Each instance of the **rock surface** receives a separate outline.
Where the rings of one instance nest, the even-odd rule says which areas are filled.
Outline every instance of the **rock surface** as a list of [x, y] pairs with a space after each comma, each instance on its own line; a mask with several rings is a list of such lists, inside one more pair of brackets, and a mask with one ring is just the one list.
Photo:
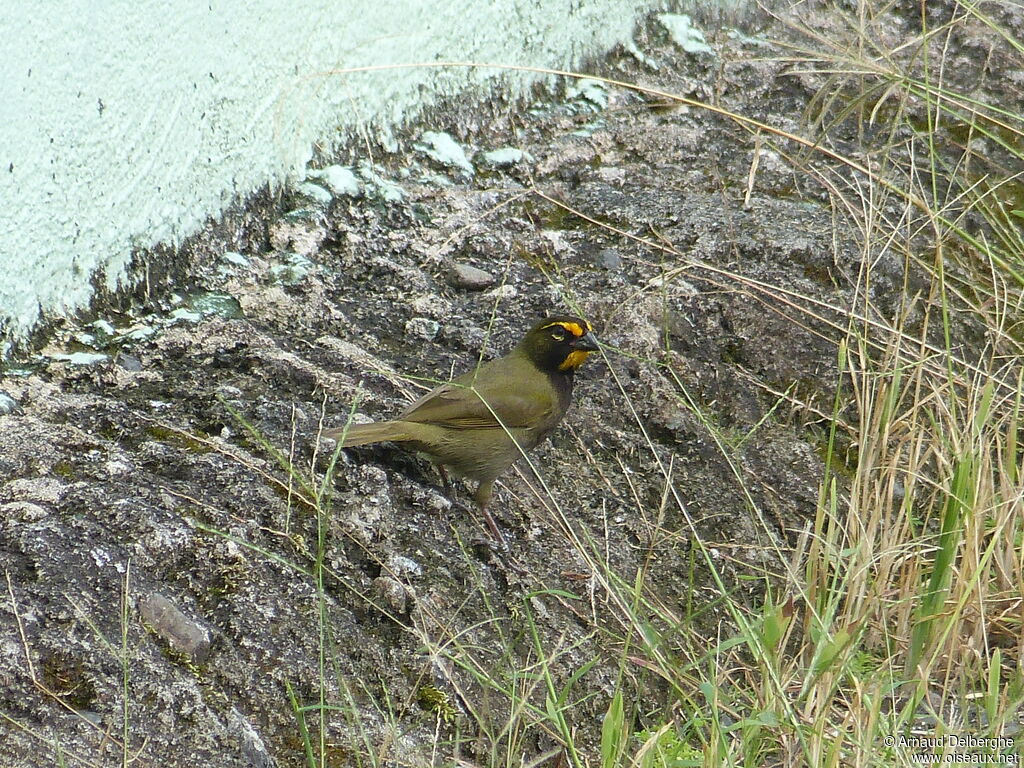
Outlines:
[[[401, 154], [339, 158], [316, 210], [255, 200], [227, 244], [197, 238], [190, 284], [234, 300], [200, 312], [156, 279], [153, 295], [111, 320], [96, 348], [83, 348], [83, 326], [57, 329], [46, 350], [5, 375], [0, 420], [0, 563], [8, 580], [0, 604], [0, 711], [14, 720], [0, 720], [0, 767], [56, 765], [56, 743], [69, 764], [120, 765], [125, 751], [142, 765], [305, 766], [302, 736], [322, 695], [335, 707], [326, 716], [327, 741], [342, 766], [365, 745], [389, 745], [385, 765], [427, 765], [437, 749], [485, 765], [492, 746], [484, 734], [451, 747], [455, 733], [477, 733], [468, 713], [502, 706], [483, 694], [470, 668], [501, 678], [537, 658], [522, 630], [527, 616], [559, 685], [596, 660], [575, 682], [573, 720], [582, 747], [596, 756], [622, 630], [595, 558], [630, 582], [641, 571], [666, 606], [709, 605], [718, 592], [693, 541], [714, 542], [729, 589], [750, 590], [743, 571], [792, 539], [814, 517], [822, 468], [819, 422], [833, 400], [836, 348], [864, 258], [874, 259], [873, 301], [880, 311], [900, 310], [904, 284], [925, 310], [921, 278], [887, 253], [864, 254], [826, 189], [796, 175], [779, 154], [766, 157], [748, 191], [753, 145], [748, 132], [709, 111], [671, 107], [588, 80], [588, 90], [455, 134], [460, 146], [523, 149], [518, 161], [469, 179], [472, 167], [455, 160], [447, 184], [438, 184], [437, 158]], [[607, 349], [578, 375], [575, 407], [548, 443], [499, 481], [492, 510], [511, 545], [507, 556], [471, 544], [487, 531], [458, 484], [449, 500], [429, 464], [387, 446], [329, 454], [317, 438], [321, 427], [392, 416], [434, 384], [508, 349], [536, 318], [565, 310], [590, 318]], [[652, 20], [631, 53], [605, 63], [608, 75], [651, 83], [655, 63], [658, 87], [791, 128], [821, 84], [812, 73], [796, 77], [786, 56], [765, 57], [763, 38], [787, 33], [778, 25], [757, 38], [704, 29], [715, 55], [687, 55]], [[163, 640], [146, 630], [138, 614], [178, 616]], [[156, 593], [173, 596], [181, 610], [142, 611]], [[704, 614], [694, 625], [714, 643], [720, 617]], [[551, 748], [550, 736], [530, 733], [531, 759]], [[793, 295], [817, 301], [813, 317], [793, 310]], [[953, 334], [969, 348], [973, 329], [954, 326]], [[726, 455], [718, 434], [738, 435]], [[104, 355], [86, 366], [67, 355]], [[651, 709], [664, 703], [653, 686]]]

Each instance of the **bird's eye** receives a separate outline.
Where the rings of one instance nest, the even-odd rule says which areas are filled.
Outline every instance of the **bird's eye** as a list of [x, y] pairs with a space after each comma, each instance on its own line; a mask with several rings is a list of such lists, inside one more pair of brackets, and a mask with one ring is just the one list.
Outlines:
[[563, 341], [566, 336], [566, 332], [561, 329], [557, 329], [552, 331], [551, 336], [556, 341]]

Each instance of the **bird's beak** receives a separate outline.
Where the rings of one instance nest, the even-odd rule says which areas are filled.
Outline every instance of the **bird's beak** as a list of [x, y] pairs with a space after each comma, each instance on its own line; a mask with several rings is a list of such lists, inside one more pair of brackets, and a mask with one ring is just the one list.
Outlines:
[[597, 339], [593, 332], [588, 332], [575, 341], [572, 345], [575, 350], [590, 352], [598, 351], [599, 347], [599, 344]]

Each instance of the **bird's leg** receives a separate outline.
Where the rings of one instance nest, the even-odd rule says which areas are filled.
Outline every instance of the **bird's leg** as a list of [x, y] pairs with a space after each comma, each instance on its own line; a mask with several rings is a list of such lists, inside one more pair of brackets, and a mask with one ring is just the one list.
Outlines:
[[439, 474], [441, 478], [444, 490], [446, 495], [450, 501], [454, 501], [454, 495], [452, 486], [447, 472], [443, 464], [436, 464]]
[[492, 494], [494, 480], [487, 480], [480, 483], [474, 495], [474, 499], [492, 534], [502, 549], [507, 550], [508, 546], [506, 541], [499, 528], [486, 508]]
[[[508, 550], [507, 542], [494, 520], [486, 508], [492, 495], [494, 480], [479, 483], [473, 498], [493, 537], [503, 550]], [[454, 502], [455, 498], [452, 486], [447, 472], [444, 466], [440, 464], [436, 464], [447, 497]]]

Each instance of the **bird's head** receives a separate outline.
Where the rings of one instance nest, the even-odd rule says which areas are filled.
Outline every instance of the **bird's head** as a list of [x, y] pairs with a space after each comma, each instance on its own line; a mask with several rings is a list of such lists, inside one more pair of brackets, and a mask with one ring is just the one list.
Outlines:
[[591, 353], [598, 350], [598, 343], [590, 323], [580, 318], [560, 315], [548, 317], [537, 323], [524, 337], [518, 346], [521, 351], [540, 369], [546, 372], [571, 373], [583, 363]]

